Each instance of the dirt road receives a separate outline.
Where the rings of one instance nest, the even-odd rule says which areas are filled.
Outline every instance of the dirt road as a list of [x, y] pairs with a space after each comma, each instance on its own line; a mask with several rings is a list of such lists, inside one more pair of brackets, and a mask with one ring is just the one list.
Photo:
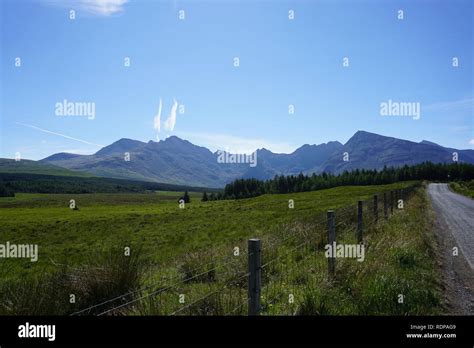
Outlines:
[[[441, 257], [441, 267], [443, 271], [443, 282], [445, 293], [445, 301], [450, 314], [474, 315], [474, 200], [452, 192], [449, 189], [447, 184], [429, 184], [428, 191], [434, 209], [437, 215], [435, 228], [440, 247]], [[458, 247], [459, 252], [458, 256], [453, 255], [453, 248]]]

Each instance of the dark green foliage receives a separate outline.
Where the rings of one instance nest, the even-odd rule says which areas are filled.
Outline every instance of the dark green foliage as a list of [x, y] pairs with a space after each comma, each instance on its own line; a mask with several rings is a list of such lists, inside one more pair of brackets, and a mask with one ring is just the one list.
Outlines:
[[13, 197], [15, 196], [14, 191], [4, 185], [0, 183], [0, 197]]
[[297, 176], [289, 175], [291, 176], [277, 175], [272, 179], [264, 181], [255, 179], [238, 179], [226, 185], [224, 190], [223, 199], [239, 199], [255, 197], [264, 194], [301, 192], [312, 191], [330, 188], [338, 186], [359, 185], [376, 185], [389, 184], [402, 181], [421, 180], [441, 181], [456, 180], [472, 180], [474, 177], [474, 165], [465, 163], [441, 164], [434, 164], [430, 162], [423, 163], [411, 166], [406, 165], [398, 168], [389, 167], [384, 167], [381, 171], [373, 170], [361, 170], [357, 169], [350, 172], [346, 171], [338, 175], [323, 173], [319, 175], [313, 174], [309, 176], [301, 173]]
[[188, 191], [185, 191], [183, 198], [185, 203], [190, 203], [190, 197], [188, 193]]
[[203, 201], [204, 202], [209, 200], [209, 199], [206, 192], [203, 192], [203, 195], [201, 201]]
[[186, 203], [190, 203], [190, 198], [188, 192], [189, 191], [185, 191], [184, 195], [180, 197], [178, 201], [179, 203], [183, 202]]

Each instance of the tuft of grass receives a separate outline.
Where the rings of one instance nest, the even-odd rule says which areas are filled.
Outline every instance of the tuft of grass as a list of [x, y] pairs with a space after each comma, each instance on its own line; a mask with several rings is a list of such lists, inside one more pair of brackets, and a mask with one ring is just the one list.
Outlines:
[[[149, 266], [147, 261], [141, 257], [141, 247], [134, 247], [129, 243], [122, 243], [119, 245], [125, 245], [129, 246], [131, 251], [130, 255], [126, 255], [123, 246], [115, 246], [97, 260], [91, 260], [87, 266], [79, 269], [73, 269], [69, 277], [73, 287], [78, 295], [76, 296], [78, 307], [85, 307], [125, 294], [131, 293], [136, 294], [137, 290], [143, 285], [143, 281]], [[108, 306], [103, 306], [97, 309], [93, 309], [90, 314], [96, 314], [101, 312], [110, 307], [117, 306], [117, 301]], [[123, 296], [122, 301], [127, 301], [133, 298], [132, 294]]]
[[67, 280], [67, 274], [64, 268], [63, 268], [52, 274], [48, 272], [41, 272], [30, 278], [14, 278], [4, 281], [0, 285], [0, 315], [62, 315], [67, 314], [68, 309], [73, 309], [68, 302], [68, 297], [71, 292], [72, 288]]
[[[66, 265], [62, 265], [53, 272], [44, 270], [34, 277], [22, 278], [12, 278], [0, 284], [0, 315], [65, 315], [118, 296], [128, 294], [121, 298], [121, 302], [133, 299], [133, 293], [143, 284], [143, 278], [147, 271], [148, 265], [141, 256], [141, 248], [133, 248], [130, 256], [125, 256], [123, 247], [112, 247], [107, 253], [97, 259], [91, 259], [87, 264], [80, 268], [76, 268]], [[98, 314], [120, 303], [114, 302], [108, 305], [86, 311], [82, 314]]]
[[211, 253], [195, 252], [184, 255], [182, 262], [179, 266], [179, 270], [182, 275], [182, 280], [187, 283], [194, 282], [214, 282], [216, 279], [216, 265], [214, 257]]

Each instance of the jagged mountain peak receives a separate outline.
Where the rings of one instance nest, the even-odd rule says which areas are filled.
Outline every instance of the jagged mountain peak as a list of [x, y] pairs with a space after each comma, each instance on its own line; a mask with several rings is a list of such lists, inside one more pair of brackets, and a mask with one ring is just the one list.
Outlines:
[[118, 154], [118, 153], [122, 154], [122, 153], [131, 151], [141, 146], [145, 145], [145, 143], [140, 141], [127, 138], [122, 138], [109, 145], [104, 147], [95, 153], [96, 156], [107, 155]]

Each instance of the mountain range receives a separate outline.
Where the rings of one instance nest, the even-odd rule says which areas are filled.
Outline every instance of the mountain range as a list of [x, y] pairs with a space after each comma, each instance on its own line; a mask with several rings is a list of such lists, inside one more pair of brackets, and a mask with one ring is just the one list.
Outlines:
[[[302, 172], [306, 174], [326, 172], [335, 174], [354, 169], [380, 169], [386, 166], [398, 167], [406, 164], [410, 165], [427, 161], [435, 163], [452, 163], [453, 153], [457, 153], [459, 162], [474, 163], [474, 150], [460, 150], [449, 148], [424, 140], [419, 143], [380, 135], [358, 130], [344, 145], [336, 141], [315, 145], [306, 144], [289, 154], [278, 154], [263, 148], [256, 151], [257, 165], [253, 167], [246, 163], [218, 163], [218, 153], [173, 136], [158, 142], [151, 141], [145, 142], [123, 138], [91, 155], [82, 155], [66, 153], [58, 153], [43, 159], [41, 163], [53, 165], [75, 171], [79, 171], [98, 176], [159, 182], [164, 183], [210, 187], [220, 187], [237, 178], [250, 178], [267, 179], [282, 174], [298, 174]], [[130, 160], [126, 160], [127, 152]]]

